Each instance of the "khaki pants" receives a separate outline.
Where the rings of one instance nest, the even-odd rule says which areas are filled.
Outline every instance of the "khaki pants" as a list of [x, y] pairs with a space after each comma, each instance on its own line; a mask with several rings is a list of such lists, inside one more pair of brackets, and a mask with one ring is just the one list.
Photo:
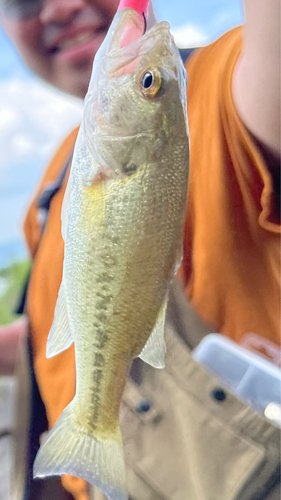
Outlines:
[[[186, 345], [172, 330], [167, 330], [167, 358], [165, 370], [155, 370], [144, 365], [140, 385], [129, 382], [126, 389], [121, 417], [127, 468], [127, 478], [130, 500], [276, 500], [280, 499], [280, 491], [277, 485], [280, 459], [279, 452], [279, 430], [224, 389], [225, 400], [216, 400], [216, 395], [221, 395], [221, 384], [194, 362]], [[140, 403], [144, 400], [149, 401], [151, 406], [147, 412], [139, 412]], [[93, 500], [102, 500], [106, 498], [94, 488], [92, 494]]]

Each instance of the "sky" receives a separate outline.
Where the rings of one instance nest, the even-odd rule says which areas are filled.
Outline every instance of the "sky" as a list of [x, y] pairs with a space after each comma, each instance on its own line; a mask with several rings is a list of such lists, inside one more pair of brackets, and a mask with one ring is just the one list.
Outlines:
[[[0, 267], [7, 264], [9, 260], [26, 255], [22, 232], [22, 223], [30, 199], [40, 178], [57, 147], [72, 129], [79, 124], [82, 113], [82, 103], [77, 99], [71, 98], [45, 84], [27, 70], [8, 39], [0, 28], [0, 192]], [[208, 44], [233, 27], [242, 23], [243, 19], [241, 0], [175, 0], [155, 0], [154, 3], [157, 19], [169, 21], [176, 43], [181, 47], [194, 47]]]

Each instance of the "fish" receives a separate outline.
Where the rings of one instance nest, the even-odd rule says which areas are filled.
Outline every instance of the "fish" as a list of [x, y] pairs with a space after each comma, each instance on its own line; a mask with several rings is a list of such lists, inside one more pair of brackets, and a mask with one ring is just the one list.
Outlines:
[[164, 335], [165, 316], [170, 284], [180, 264], [182, 255], [182, 230], [186, 208], [189, 162], [189, 142], [186, 95], [186, 73], [168, 23], [164, 21], [156, 24], [144, 33], [144, 18], [135, 10], [127, 7], [119, 9], [104, 41], [95, 57], [91, 79], [84, 104], [83, 116], [75, 146], [73, 159], [62, 208], [62, 233], [65, 243], [62, 280], [56, 305], [54, 319], [48, 338], [46, 356], [51, 357], [66, 349], [74, 342], [76, 369], [76, 395], [62, 413], [39, 450], [34, 465], [34, 477], [40, 477], [67, 474], [79, 477], [96, 486], [111, 500], [127, 500], [126, 479], [121, 431], [119, 425], [119, 409], [132, 362], [137, 356], [155, 368], [164, 368], [166, 349]]

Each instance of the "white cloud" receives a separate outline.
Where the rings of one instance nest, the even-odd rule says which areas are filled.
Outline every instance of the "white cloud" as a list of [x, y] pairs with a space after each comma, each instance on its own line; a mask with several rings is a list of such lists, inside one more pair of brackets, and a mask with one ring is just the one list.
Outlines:
[[13, 110], [7, 107], [8, 106], [3, 106], [0, 113], [0, 133], [5, 132], [8, 126], [9, 127], [13, 125], [17, 119], [17, 113]]
[[12, 241], [16, 241], [22, 238], [21, 226], [24, 215], [32, 193], [48, 162], [62, 141], [80, 122], [82, 114], [82, 102], [54, 90], [37, 80], [24, 80], [12, 79], [0, 82], [0, 225], [0, 245]]
[[178, 47], [186, 48], [206, 45], [210, 40], [209, 36], [202, 28], [190, 23], [187, 23], [172, 30], [173, 35], [176, 43]]
[[[82, 112], [82, 103], [76, 99], [69, 97], [49, 88], [44, 84], [36, 80], [14, 80], [3, 81], [0, 85], [0, 148], [1, 152], [0, 161], [0, 191], [18, 191], [22, 181], [22, 191], [26, 190], [29, 185], [31, 191], [42, 170], [43, 165], [45, 165], [58, 145], [80, 121]], [[24, 173], [23, 168], [29, 168]]]
[[12, 137], [11, 141], [12, 149], [17, 152], [17, 155], [31, 155], [34, 147], [34, 142], [27, 136], [21, 133], [17, 133]]
[[0, 173], [8, 164], [23, 163], [31, 155], [42, 157], [52, 150], [54, 144], [61, 140], [80, 122], [82, 105], [79, 101], [52, 90], [44, 84], [36, 80], [25, 81], [19, 80], [11, 80], [0, 83], [0, 146], [1, 150], [0, 165]]
[[37, 157], [42, 159], [51, 152], [55, 145], [65, 137], [80, 122], [82, 105], [79, 101], [52, 90], [44, 84], [36, 80], [23, 81], [18, 79], [1, 82], [0, 89], [0, 148], [1, 152], [0, 163], [0, 183], [1, 181], [1, 173], [12, 165], [21, 165], [31, 158]]

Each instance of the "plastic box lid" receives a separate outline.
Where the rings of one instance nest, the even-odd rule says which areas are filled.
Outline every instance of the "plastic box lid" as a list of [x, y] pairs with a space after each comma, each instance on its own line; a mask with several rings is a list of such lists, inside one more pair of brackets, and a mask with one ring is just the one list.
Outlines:
[[256, 410], [263, 413], [268, 418], [275, 421], [279, 426], [279, 420], [281, 423], [281, 372], [279, 368], [260, 356], [249, 351], [232, 341], [219, 334], [210, 334], [204, 338], [193, 352], [193, 356], [196, 361], [202, 364], [227, 387], [238, 397], [249, 404]]

